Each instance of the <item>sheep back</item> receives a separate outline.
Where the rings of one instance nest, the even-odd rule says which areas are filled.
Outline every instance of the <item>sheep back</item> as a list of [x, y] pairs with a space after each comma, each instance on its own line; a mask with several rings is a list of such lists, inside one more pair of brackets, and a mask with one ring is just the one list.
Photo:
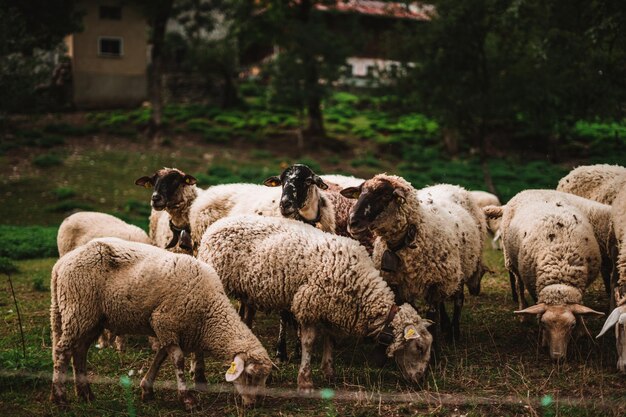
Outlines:
[[626, 182], [626, 168], [618, 165], [600, 164], [577, 167], [559, 181], [557, 188], [558, 191], [565, 192], [596, 201], [605, 204], [612, 204], [619, 190]]

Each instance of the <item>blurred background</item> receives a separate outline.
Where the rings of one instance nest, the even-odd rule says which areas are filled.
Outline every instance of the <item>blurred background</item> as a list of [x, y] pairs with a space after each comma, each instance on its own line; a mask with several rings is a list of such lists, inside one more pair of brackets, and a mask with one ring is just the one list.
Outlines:
[[106, 211], [146, 227], [149, 208], [146, 191], [132, 185], [134, 180], [163, 166], [175, 166], [198, 177], [200, 186], [239, 181], [258, 183], [294, 162], [304, 162], [320, 173], [346, 173], [365, 178], [382, 171], [404, 176], [417, 187], [444, 181], [493, 192], [504, 202], [524, 188], [552, 187], [571, 167], [585, 163], [623, 163], [626, 152], [626, 124], [624, 120], [626, 97], [626, 3], [622, 1], [518, 0], [445, 0], [426, 3], [358, 0], [80, 0], [5, 0], [0, 7], [0, 111], [1, 227], [5, 235], [16, 235], [14, 226], [48, 226], [51, 238], [61, 220], [76, 209]]

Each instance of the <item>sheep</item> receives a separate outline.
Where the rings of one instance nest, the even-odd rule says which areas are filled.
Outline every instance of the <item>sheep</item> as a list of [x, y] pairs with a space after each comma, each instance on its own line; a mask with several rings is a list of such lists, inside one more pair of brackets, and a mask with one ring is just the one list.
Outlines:
[[465, 281], [472, 291], [480, 292], [480, 279], [483, 272], [481, 257], [485, 230], [484, 218], [468, 192], [461, 187], [443, 184], [416, 190], [403, 178], [380, 173], [357, 187], [346, 188], [341, 193], [346, 197], [358, 200], [350, 211], [349, 232], [356, 235], [370, 229], [376, 237], [373, 256], [375, 264], [380, 266], [384, 278], [394, 289], [400, 301], [413, 302], [417, 299], [425, 298], [429, 309], [427, 317], [441, 325], [448, 325], [445, 309], [440, 307], [445, 299], [454, 297], [454, 314], [452, 326], [452, 336], [458, 340], [460, 333], [459, 324], [463, 298], [463, 285]]
[[67, 367], [71, 356], [73, 362], [77, 394], [84, 400], [94, 399], [86, 375], [87, 349], [105, 327], [118, 334], [139, 334], [155, 336], [157, 351], [154, 360], [141, 382], [143, 401], [154, 398], [153, 385], [157, 372], [168, 354], [174, 363], [180, 399], [187, 409], [193, 409], [197, 401], [187, 389], [184, 376], [184, 351], [209, 350], [215, 355], [234, 361], [226, 374], [227, 381], [232, 381], [246, 404], [252, 404], [258, 392], [264, 385], [271, 368], [269, 356], [259, 341], [241, 321], [231, 304], [215, 271], [207, 265], [187, 255], [175, 254], [153, 246], [114, 238], [94, 239], [61, 257], [52, 269], [51, 290], [51, 322], [54, 364], [51, 399], [55, 403], [66, 405], [65, 383]]
[[[352, 335], [375, 337], [379, 343], [387, 345], [386, 352], [389, 357], [394, 357], [404, 377], [415, 383], [421, 378], [429, 361], [432, 338], [426, 328], [432, 323], [421, 318], [409, 304], [396, 305], [393, 292], [382, 278], [364, 247], [352, 239], [327, 233], [291, 219], [253, 216], [237, 216], [220, 220], [207, 229], [199, 247], [198, 258], [214, 267], [223, 282], [226, 292], [261, 310], [290, 310], [300, 325], [302, 355], [298, 378], [298, 389], [306, 391], [312, 389], [311, 364], [311, 351], [319, 326], [328, 326]], [[330, 339], [325, 336], [322, 360], [322, 371], [326, 378], [333, 378], [332, 349]]]
[[352, 187], [356, 187], [365, 181], [365, 179], [359, 178], [352, 176], [340, 175], [334, 174], [329, 175], [322, 175], [321, 178], [326, 182], [335, 184], [342, 188]]
[[[483, 191], [469, 191], [472, 197], [479, 208], [482, 208], [490, 205], [497, 206], [501, 205], [500, 201], [496, 195]], [[486, 219], [487, 230], [489, 234], [492, 249], [497, 250], [501, 250], [500, 239], [500, 229], [499, 231], [500, 221], [497, 219]]]
[[[324, 218], [329, 218], [328, 223], [332, 225], [330, 232], [343, 236], [352, 237], [347, 228], [349, 214], [354, 202], [339, 193], [343, 187], [331, 183], [327, 184], [322, 177], [315, 174], [307, 165], [295, 164], [285, 169], [280, 176], [273, 176], [266, 179], [263, 184], [270, 187], [282, 186], [282, 192], [280, 200], [280, 211], [283, 216], [314, 225]], [[367, 232], [358, 236], [358, 240], [365, 246], [370, 254], [373, 249], [373, 235]], [[341, 181], [345, 184], [361, 183], [365, 181], [353, 177], [327, 176]]]
[[[121, 220], [111, 215], [97, 212], [78, 212], [67, 217], [62, 223], [59, 228], [57, 236], [57, 244], [59, 255], [62, 256], [79, 246], [83, 245], [94, 238], [105, 237], [116, 237], [121, 239], [143, 243], [150, 244], [151, 240], [143, 230], [136, 226], [128, 224]], [[105, 331], [98, 342], [99, 346], [104, 348], [114, 344], [119, 352], [124, 349], [124, 338]]]
[[626, 186], [622, 186], [612, 204], [611, 215], [618, 245], [618, 249], [616, 266], [614, 271], [615, 275], [612, 281], [611, 304], [612, 312], [608, 317], [600, 333], [596, 337], [600, 337], [607, 332], [610, 328], [615, 327], [616, 345], [618, 356], [617, 367], [621, 372], [626, 373]]
[[67, 217], [60, 225], [57, 236], [57, 244], [59, 255], [62, 256], [73, 249], [90, 241], [91, 239], [101, 237], [115, 237], [126, 240], [150, 244], [151, 240], [145, 232], [137, 226], [131, 225], [111, 215], [97, 212], [78, 212]]
[[602, 164], [581, 166], [574, 169], [558, 182], [557, 190], [597, 201], [604, 204], [612, 204], [618, 192], [626, 183], [626, 167], [615, 165]]
[[[151, 176], [144, 176], [136, 180], [134, 184], [147, 188], [154, 188], [151, 198], [152, 212], [150, 218], [150, 236], [157, 246], [177, 252], [188, 253], [192, 250], [190, 234], [189, 217], [189, 211], [191, 206], [201, 192], [196, 186], [196, 178], [175, 168], [163, 168], [158, 170]], [[161, 213], [163, 211], [167, 212], [168, 217]]]
[[519, 193], [503, 207], [486, 206], [485, 211], [489, 217], [502, 217], [502, 239], [505, 264], [518, 281], [523, 282], [535, 301], [535, 305], [523, 309], [525, 301], [520, 293], [520, 309], [515, 314], [538, 316], [541, 324], [542, 344], [548, 346], [550, 357], [556, 361], [565, 359], [569, 340], [575, 327], [583, 328], [583, 316], [590, 315], [601, 316], [605, 315], [581, 304], [585, 289], [596, 279], [601, 267], [603, 239], [610, 240], [605, 234], [607, 229], [601, 222], [610, 223], [610, 207], [587, 199], [553, 190], [528, 190]]

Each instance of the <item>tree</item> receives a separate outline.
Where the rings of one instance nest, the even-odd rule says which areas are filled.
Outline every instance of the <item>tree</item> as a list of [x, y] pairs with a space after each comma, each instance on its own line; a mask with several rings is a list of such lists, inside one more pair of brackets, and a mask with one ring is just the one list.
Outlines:
[[622, 108], [626, 98], [624, 83], [626, 79], [626, 15], [624, 2], [616, 1], [524, 0], [516, 1], [494, 0], [433, 0], [437, 12], [430, 23], [421, 27], [406, 52], [406, 59], [417, 63], [410, 82], [418, 89], [416, 105], [438, 118], [441, 123], [472, 147], [477, 148], [484, 162], [486, 155], [486, 138], [501, 130], [524, 132], [526, 138], [539, 136], [550, 139], [552, 151], [556, 151], [559, 138], [565, 135], [577, 119], [599, 117], [624, 117]]

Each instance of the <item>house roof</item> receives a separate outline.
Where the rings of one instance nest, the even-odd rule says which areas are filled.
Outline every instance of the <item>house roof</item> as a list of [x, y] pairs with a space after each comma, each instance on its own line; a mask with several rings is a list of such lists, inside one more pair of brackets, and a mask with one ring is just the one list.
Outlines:
[[400, 19], [404, 19], [422, 21], [429, 21], [435, 13], [435, 8], [431, 5], [414, 2], [410, 3], [398, 2], [389, 2], [373, 0], [338, 0], [333, 4], [316, 3], [315, 8], [320, 11], [334, 11], [346, 13], [355, 13], [374, 16], [389, 17]]

